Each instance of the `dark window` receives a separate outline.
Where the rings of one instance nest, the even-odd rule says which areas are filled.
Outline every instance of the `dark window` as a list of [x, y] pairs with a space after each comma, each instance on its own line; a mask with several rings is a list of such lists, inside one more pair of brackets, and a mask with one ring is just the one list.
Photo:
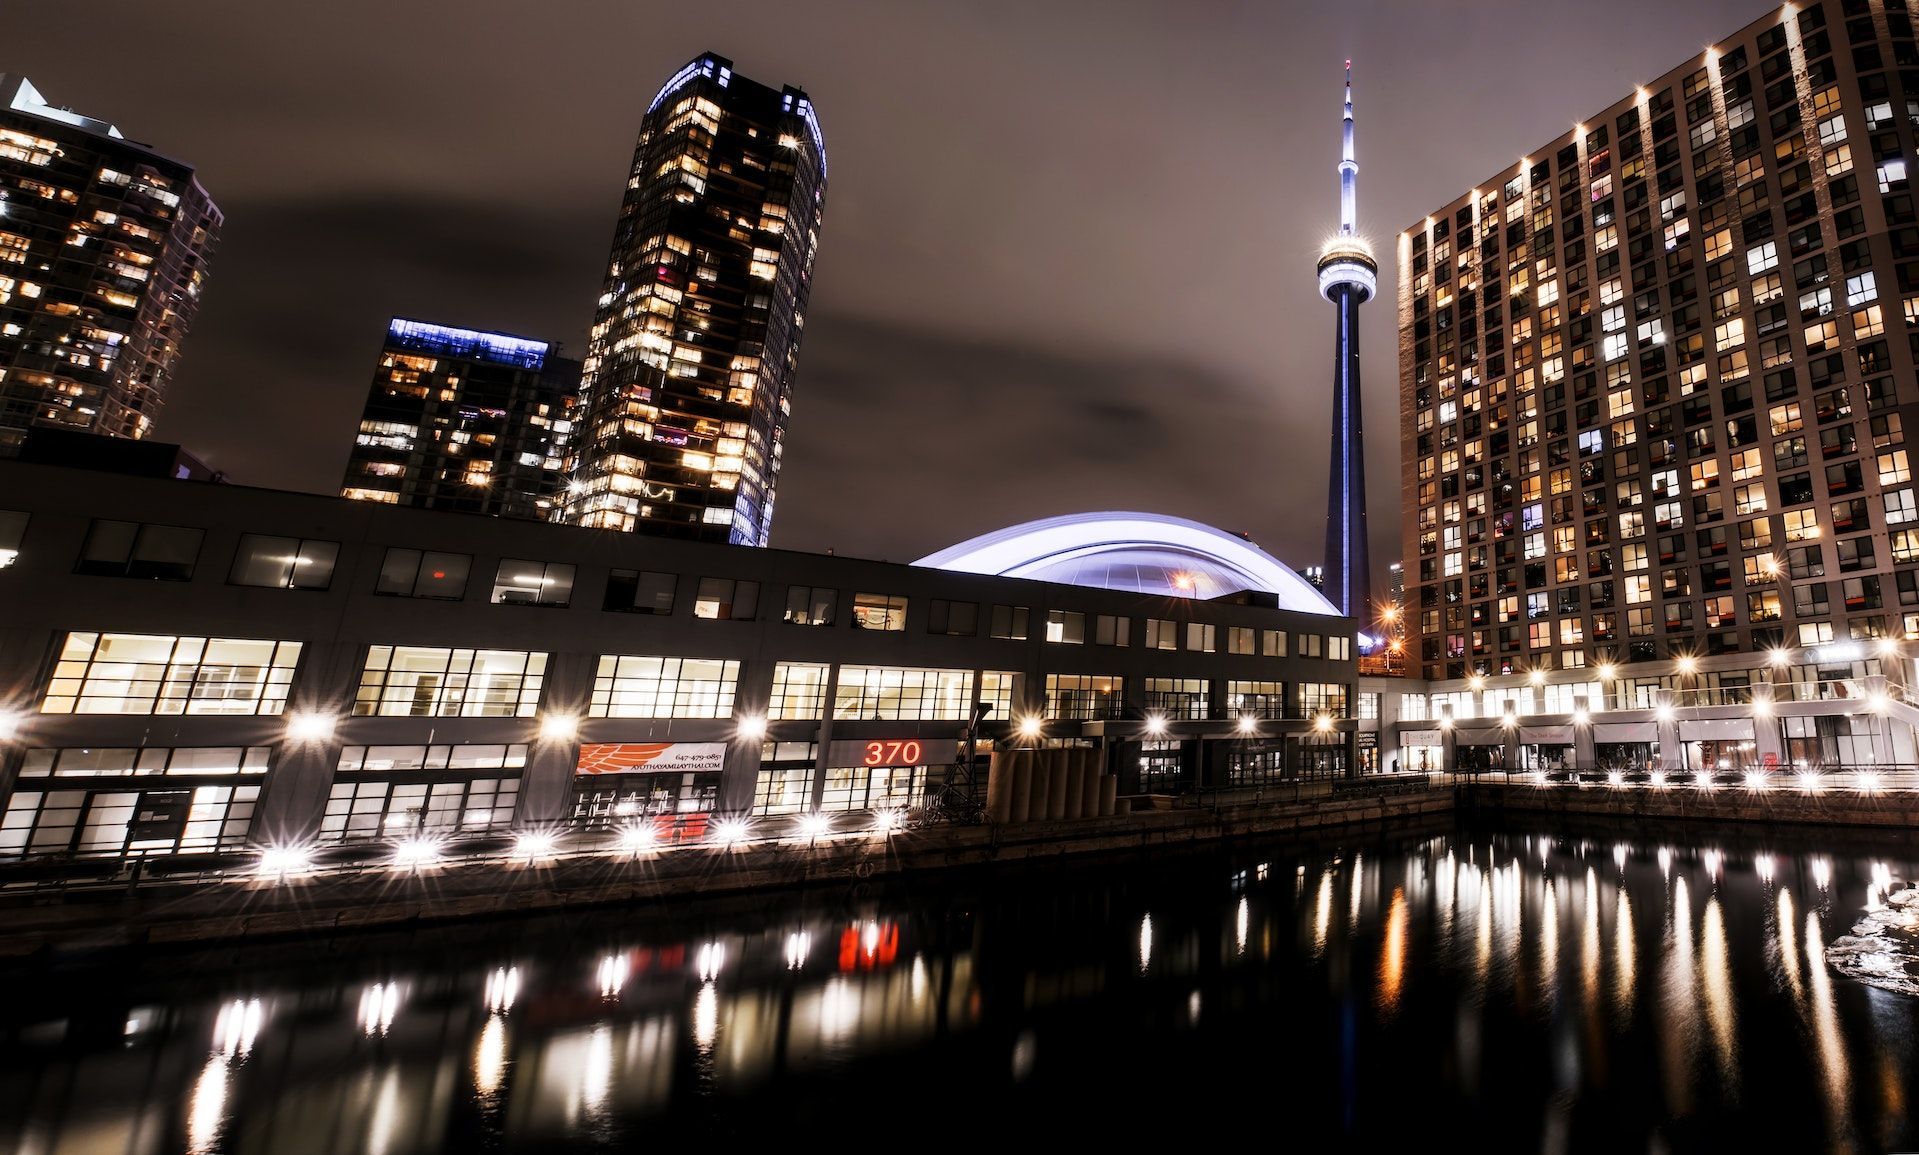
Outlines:
[[837, 591], [831, 588], [790, 586], [783, 620], [790, 623], [814, 626], [830, 626], [834, 624], [837, 614]]
[[203, 536], [202, 529], [96, 519], [91, 526], [75, 572], [88, 575], [119, 576], [156, 580], [187, 581], [191, 580]]
[[388, 548], [375, 592], [383, 595], [460, 601], [463, 597], [471, 562], [470, 555], [397, 548]]
[[603, 608], [614, 611], [658, 615], [672, 615], [677, 585], [677, 575], [652, 572], [615, 569], [610, 573]]
[[718, 578], [702, 578], [699, 583], [694, 610], [694, 617], [721, 620], [754, 620], [757, 616], [757, 606], [759, 587], [757, 582]]
[[975, 636], [977, 631], [978, 603], [932, 599], [929, 606], [928, 633], [955, 636]]

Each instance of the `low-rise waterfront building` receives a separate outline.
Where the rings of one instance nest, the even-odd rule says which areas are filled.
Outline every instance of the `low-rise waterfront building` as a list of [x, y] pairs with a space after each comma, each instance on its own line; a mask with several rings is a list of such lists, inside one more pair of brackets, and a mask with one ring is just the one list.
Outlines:
[[1125, 794], [1174, 794], [1376, 769], [1378, 752], [1355, 745], [1352, 625], [1277, 562], [1241, 539], [1192, 523], [1133, 515], [1039, 524], [916, 566], [706, 543], [274, 491], [0, 461], [0, 601], [32, 610], [1, 621], [0, 858], [173, 856], [293, 842], [341, 843], [536, 828], [613, 827], [655, 815], [668, 837], [696, 837], [711, 816], [783, 816], [916, 807], [963, 762], [977, 704], [992, 706], [972, 742], [981, 772], [994, 743], [1097, 745]]

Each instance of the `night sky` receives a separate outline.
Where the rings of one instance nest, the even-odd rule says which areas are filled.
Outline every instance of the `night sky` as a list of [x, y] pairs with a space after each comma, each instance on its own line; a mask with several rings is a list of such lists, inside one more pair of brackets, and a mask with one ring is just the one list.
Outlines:
[[1340, 63], [1355, 57], [1361, 227], [1381, 255], [1381, 299], [1363, 310], [1371, 522], [1378, 579], [1400, 553], [1393, 241], [1395, 232], [1770, 7], [1752, 0], [1444, 0], [1253, 3], [1019, 0], [1007, 3], [417, 0], [290, 5], [241, 0], [47, 2], [10, 2], [0, 20], [0, 71], [24, 72], [53, 103], [116, 122], [127, 135], [192, 163], [228, 218], [205, 302], [157, 429], [245, 484], [336, 491], [388, 317], [396, 314], [558, 340], [582, 355], [638, 123], [655, 90], [688, 58], [712, 49], [758, 82], [806, 88], [823, 123], [831, 178], [773, 532], [774, 546], [905, 560], [1018, 520], [1090, 509], [1158, 510], [1245, 532], [1295, 566], [1318, 561], [1324, 530], [1333, 312], [1314, 291], [1314, 258], [1336, 221]]

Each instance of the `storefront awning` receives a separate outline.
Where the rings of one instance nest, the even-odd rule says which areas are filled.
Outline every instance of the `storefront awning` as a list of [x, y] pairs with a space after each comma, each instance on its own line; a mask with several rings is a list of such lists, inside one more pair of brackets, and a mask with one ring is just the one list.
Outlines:
[[1521, 731], [1521, 741], [1526, 744], [1549, 745], [1570, 745], [1574, 743], [1574, 728], [1568, 724], [1559, 726], [1533, 726], [1523, 727]]
[[1748, 719], [1716, 719], [1682, 720], [1679, 724], [1681, 741], [1706, 740], [1754, 740], [1754, 728], [1752, 720]]
[[1462, 745], [1483, 746], [1504, 746], [1509, 732], [1505, 727], [1490, 727], [1468, 728], [1462, 727], [1457, 729], [1458, 743]]
[[1594, 739], [1596, 743], [1649, 743], [1658, 741], [1658, 726], [1656, 722], [1633, 722], [1631, 723], [1599, 723], [1594, 725]]

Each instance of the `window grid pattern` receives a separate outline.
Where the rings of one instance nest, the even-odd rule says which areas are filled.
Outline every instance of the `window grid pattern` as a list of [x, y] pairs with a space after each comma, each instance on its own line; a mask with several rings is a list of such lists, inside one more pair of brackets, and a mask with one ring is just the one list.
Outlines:
[[[88, 857], [125, 857], [236, 850], [245, 846], [261, 786], [252, 783], [159, 790], [16, 790], [0, 820], [0, 858], [64, 853]], [[147, 822], [158, 812], [179, 816], [177, 820], [160, 823]]]
[[593, 718], [726, 718], [733, 712], [739, 669], [739, 662], [702, 659], [603, 655], [599, 660], [588, 713]]
[[863, 666], [841, 666], [835, 695], [834, 712], [836, 718], [887, 720], [966, 719], [971, 713], [970, 671], [914, 668]]
[[271, 715], [283, 713], [301, 650], [301, 643], [265, 640], [74, 632], [66, 635], [40, 710], [49, 714]]
[[548, 656], [537, 652], [376, 645], [370, 646], [353, 710], [355, 716], [456, 717], [532, 717], [537, 707]]
[[822, 664], [780, 662], [776, 665], [768, 707], [768, 720], [810, 720], [823, 718], [830, 666]]
[[[1913, 150], [1910, 108], [1894, 118], [1889, 65], [1913, 60], [1904, 14], [1882, 19], [1827, 20], [1837, 6], [1809, 4], [1752, 25], [1430, 216], [1401, 239], [1402, 394], [1417, 555], [1407, 558], [1407, 605], [1418, 672], [1432, 679], [1734, 652], [1873, 636], [1919, 605], [1911, 560], [1874, 555], [1861, 544], [1914, 516], [1901, 413], [1912, 404], [1914, 338], [1885, 317], [1919, 318], [1919, 241], [1906, 162], [1868, 159]], [[1808, 591], [1795, 605], [1779, 572], [1799, 552], [1790, 588]], [[1827, 582], [1835, 556], [1853, 577]]]

